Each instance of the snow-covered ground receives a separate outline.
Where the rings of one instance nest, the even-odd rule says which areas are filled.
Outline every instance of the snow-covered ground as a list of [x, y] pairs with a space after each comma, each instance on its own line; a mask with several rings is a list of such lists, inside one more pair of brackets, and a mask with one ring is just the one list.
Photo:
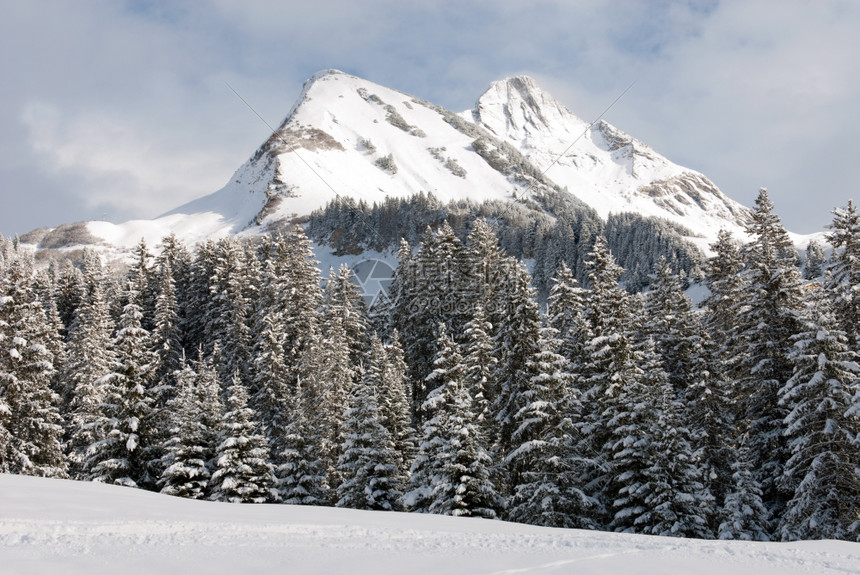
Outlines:
[[786, 575], [795, 573], [832, 574], [860, 573], [860, 544], [830, 541], [791, 543], [762, 543], [702, 541], [540, 528], [496, 521], [438, 516], [275, 505], [241, 505], [184, 500], [127, 488], [97, 484], [6, 475], [0, 475], [0, 573], [7, 575], [27, 573], [133, 574], [138, 573], [218, 573], [363, 574], [503, 574], [596, 573], [709, 575], [714, 574]]

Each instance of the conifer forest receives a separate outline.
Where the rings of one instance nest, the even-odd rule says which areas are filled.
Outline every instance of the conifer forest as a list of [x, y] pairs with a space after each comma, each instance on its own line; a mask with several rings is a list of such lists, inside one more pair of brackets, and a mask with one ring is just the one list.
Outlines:
[[[474, 218], [461, 236], [445, 220], [401, 241], [389, 294], [368, 310], [347, 266], [330, 271], [325, 281], [302, 225], [252, 239], [226, 238], [190, 248], [171, 236], [152, 248], [140, 242], [131, 265], [118, 274], [90, 250], [76, 263], [41, 265], [13, 239], [0, 238], [0, 472], [104, 482], [189, 498], [244, 503], [275, 503], [470, 516], [540, 525], [683, 537], [753, 540], [860, 539], [860, 214], [853, 202], [834, 210], [826, 247], [811, 243], [802, 261], [763, 189], [755, 203], [745, 245], [723, 232], [695, 279], [675, 261], [659, 258], [648, 277], [626, 281], [606, 233], [595, 233], [586, 253], [540, 265], [540, 290], [525, 262], [505, 248], [492, 218]], [[693, 278], [708, 290], [695, 305], [685, 291]]]

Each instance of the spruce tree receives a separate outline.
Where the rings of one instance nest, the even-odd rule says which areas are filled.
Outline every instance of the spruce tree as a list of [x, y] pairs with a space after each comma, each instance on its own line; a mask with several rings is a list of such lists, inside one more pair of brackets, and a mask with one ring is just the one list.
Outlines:
[[788, 495], [781, 487], [782, 470], [788, 455], [784, 433], [787, 409], [778, 403], [778, 391], [792, 375], [793, 367], [788, 358], [793, 342], [792, 338], [800, 329], [798, 320], [802, 293], [796, 253], [787, 232], [783, 228], [766, 191], [762, 189], [758, 196], [749, 231], [753, 239], [744, 250], [745, 267], [740, 310], [737, 317], [737, 329], [740, 336], [737, 368], [728, 374], [737, 381], [739, 415], [738, 428], [749, 431], [749, 447], [757, 480], [761, 484], [765, 504], [775, 519], [780, 513]]
[[353, 366], [358, 366], [369, 348], [368, 327], [369, 323], [363, 299], [353, 281], [353, 273], [346, 265], [342, 265], [336, 274], [331, 269], [324, 293], [324, 315], [329, 325], [333, 322], [339, 323], [343, 333], [350, 352], [350, 361]]
[[656, 535], [704, 538], [710, 538], [714, 536], [709, 526], [711, 512], [709, 508], [713, 502], [702, 482], [702, 472], [694, 452], [691, 433], [680, 416], [681, 409], [670, 383], [664, 380], [660, 393], [660, 403], [656, 420], [650, 433], [651, 437], [649, 465], [642, 474], [648, 479], [644, 487], [648, 492], [644, 499], [646, 512], [636, 518], [633, 523], [634, 529], [639, 532]]
[[826, 283], [828, 291], [835, 300], [835, 314], [839, 321], [839, 328], [849, 336], [850, 345], [855, 351], [860, 350], [860, 213], [853, 202], [849, 201], [845, 208], [838, 208], [833, 211], [834, 217], [827, 238], [834, 250], [828, 270], [830, 275]]
[[826, 257], [823, 248], [819, 242], [812, 238], [807, 244], [803, 275], [804, 279], [809, 280], [819, 278], [822, 274], [826, 261]]
[[407, 367], [403, 358], [403, 352], [397, 339], [397, 331], [391, 345], [384, 346], [379, 338], [374, 335], [371, 340], [371, 346], [365, 366], [366, 376], [372, 378], [377, 384], [382, 422], [390, 434], [400, 462], [399, 466], [402, 476], [407, 476], [417, 450], [414, 431], [411, 422], [411, 410], [407, 390], [410, 387], [406, 379]]
[[586, 360], [583, 351], [585, 343], [590, 337], [587, 324], [584, 317], [585, 301], [587, 296], [586, 291], [581, 287], [568, 266], [563, 261], [553, 278], [550, 294], [547, 300], [547, 325], [556, 330], [560, 345], [558, 351], [568, 362], [568, 370], [575, 374], [580, 372]]
[[160, 475], [157, 464], [153, 469], [153, 461], [160, 458], [160, 446], [153, 441], [155, 435], [152, 386], [154, 374], [157, 368], [157, 356], [152, 351], [151, 335], [141, 325], [143, 314], [137, 302], [137, 292], [133, 283], [129, 283], [126, 298], [128, 302], [125, 306], [112, 345], [116, 355], [111, 371], [99, 382], [106, 387], [102, 407], [105, 438], [90, 446], [84, 468], [89, 469], [91, 480], [136, 487], [153, 488]]
[[224, 381], [229, 381], [237, 369], [243, 381], [251, 382], [251, 338], [249, 320], [252, 299], [249, 294], [253, 281], [249, 269], [250, 259], [247, 255], [242, 244], [236, 238], [225, 238], [218, 242], [215, 251], [215, 259], [211, 277], [209, 281], [209, 296], [211, 300], [207, 310], [205, 332], [210, 342], [219, 341], [222, 360], [218, 366], [220, 378]]
[[51, 477], [64, 477], [68, 471], [62, 448], [63, 423], [59, 410], [60, 398], [52, 389], [52, 379], [55, 371], [53, 355], [49, 349], [51, 334], [41, 303], [32, 289], [32, 268], [19, 256], [0, 271], [0, 367], [0, 471]]
[[721, 363], [727, 368], [734, 366], [739, 358], [738, 315], [742, 307], [743, 297], [741, 292], [743, 263], [739, 244], [735, 242], [729, 232], [721, 230], [718, 235], [718, 240], [710, 246], [715, 255], [708, 261], [704, 284], [710, 292], [701, 305], [707, 310], [705, 323]]
[[440, 323], [434, 371], [428, 377], [428, 383], [436, 388], [427, 399], [427, 409], [433, 413], [433, 420], [426, 421], [420, 456], [432, 455], [435, 459], [432, 466], [435, 472], [431, 474], [427, 511], [431, 513], [490, 518], [496, 518], [505, 504], [497, 492], [490, 478], [491, 459], [485, 448], [483, 435], [475, 420], [474, 403], [467, 389], [463, 362], [456, 345]]
[[604, 239], [598, 236], [586, 267], [588, 272], [589, 286], [584, 312], [589, 338], [584, 342], [583, 351], [586, 360], [581, 369], [579, 386], [582, 391], [583, 416], [576, 423], [578, 452], [589, 456], [579, 482], [588, 494], [596, 498], [599, 504], [595, 507], [593, 520], [599, 524], [609, 521], [609, 508], [615, 496], [610, 493], [608, 483], [613, 471], [612, 450], [615, 425], [611, 421], [615, 416], [620, 390], [642, 383], [642, 371], [637, 362], [633, 325], [634, 299], [617, 284], [623, 270], [617, 265]]
[[165, 261], [160, 270], [161, 278], [155, 302], [152, 338], [155, 352], [159, 355], [159, 368], [155, 375], [158, 384], [161, 388], [158, 400], [159, 405], [164, 406], [171, 398], [172, 376], [180, 367], [184, 353], [176, 287], [169, 261]]
[[67, 351], [66, 363], [63, 367], [67, 402], [66, 413], [66, 445], [72, 478], [83, 479], [88, 478], [91, 471], [87, 466], [87, 450], [105, 438], [107, 419], [103, 417], [102, 405], [107, 393], [107, 385], [103, 378], [111, 372], [115, 361], [112, 339], [115, 324], [110, 314], [103, 281], [95, 270], [90, 268], [87, 273], [88, 290], [81, 306], [76, 310]]
[[857, 400], [860, 395], [860, 370], [857, 352], [849, 348], [846, 335], [839, 328], [839, 322], [825, 293], [818, 287], [811, 291], [810, 302], [803, 315], [803, 330], [794, 337], [795, 345], [790, 357], [794, 367], [794, 374], [779, 393], [781, 405], [789, 411], [785, 421], [790, 457], [786, 463], [783, 481], [793, 494], [779, 523], [778, 532], [782, 540], [819, 539], [845, 539], [860, 540], [860, 411]]
[[[680, 423], [692, 434], [688, 438], [696, 451], [696, 462], [703, 472], [701, 479], [705, 484], [708, 494], [715, 499], [713, 507], [721, 506], [731, 479], [732, 448], [727, 440], [732, 426], [732, 414], [727, 392], [727, 383], [722, 376], [719, 363], [714, 356], [714, 346], [698, 314], [693, 312], [691, 303], [682, 290], [682, 279], [673, 273], [665, 260], [659, 258], [651, 289], [646, 298], [646, 309], [649, 318], [647, 332], [654, 340], [666, 371], [676, 400], [686, 408], [676, 412]], [[711, 511], [707, 513], [711, 531], [717, 528], [716, 513]]]
[[540, 339], [541, 319], [534, 288], [530, 286], [531, 278], [524, 265], [520, 263], [514, 269], [500, 296], [501, 304], [507, 309], [507, 319], [499, 328], [496, 341], [495, 354], [499, 361], [493, 376], [499, 385], [498, 394], [492, 407], [499, 428], [496, 448], [499, 459], [504, 459], [513, 448], [512, 434], [516, 428], [515, 415], [525, 406], [527, 401], [523, 394], [529, 387], [532, 375], [527, 365], [540, 351]]
[[221, 426], [217, 451], [216, 468], [210, 480], [210, 499], [234, 503], [263, 503], [276, 501], [278, 495], [275, 486], [274, 471], [270, 462], [270, 456], [265, 437], [258, 430], [257, 415], [248, 405], [248, 394], [237, 370], [233, 376], [228, 392], [226, 409]]
[[[218, 448], [221, 442], [222, 424], [224, 420], [225, 406], [222, 397], [222, 387], [212, 358], [204, 358], [200, 351], [194, 366], [196, 376], [195, 385], [195, 394], [199, 407], [198, 419], [200, 423], [201, 440], [200, 444], [204, 449], [201, 458], [206, 464], [210, 479], [218, 469]], [[212, 487], [211, 482], [207, 484], [206, 498], [211, 497]]]
[[320, 456], [327, 482], [332, 491], [330, 503], [334, 504], [337, 500], [333, 491], [342, 481], [338, 464], [346, 438], [344, 420], [356, 371], [351, 363], [348, 343], [341, 321], [337, 318], [327, 318], [326, 334], [318, 333], [313, 334], [309, 344], [302, 353], [298, 368], [298, 375], [305, 397], [303, 401], [309, 420], [315, 422], [310, 439]]
[[252, 388], [256, 391], [250, 399], [251, 406], [259, 418], [273, 458], [273, 464], [277, 467], [282, 463], [279, 459], [285, 448], [283, 442], [286, 437], [286, 428], [291, 415], [285, 407], [291, 403], [290, 399], [294, 392], [290, 389], [289, 380], [296, 377], [289, 373], [285, 359], [284, 345], [286, 337], [284, 331], [284, 320], [281, 314], [273, 309], [263, 314], [262, 319], [258, 324], [258, 331], [252, 360], [253, 364], [254, 378]]
[[285, 504], [308, 505], [319, 505], [326, 502], [328, 495], [328, 488], [326, 481], [324, 463], [320, 458], [312, 440], [311, 423], [304, 407], [302, 390], [299, 384], [284, 407], [288, 414], [288, 422], [282, 432], [284, 437], [276, 443], [283, 449], [274, 460], [279, 463], [275, 471], [280, 500]]
[[762, 493], [759, 483], [755, 480], [751, 467], [749, 450], [746, 446], [747, 437], [740, 437], [741, 443], [737, 450], [737, 457], [732, 466], [732, 483], [725, 498], [725, 502], [719, 513], [721, 520], [717, 534], [718, 538], [722, 540], [732, 540], [765, 541], [769, 540], [768, 513], [762, 501]]
[[390, 434], [382, 423], [376, 387], [368, 378], [363, 378], [352, 386], [348, 408], [344, 414], [343, 431], [345, 438], [338, 464], [341, 481], [337, 488], [338, 507], [373, 510], [402, 510], [401, 502], [404, 479], [400, 473], [397, 454]]
[[312, 334], [319, 330], [321, 321], [320, 312], [323, 305], [323, 295], [320, 287], [322, 282], [321, 275], [312, 247], [301, 226], [297, 225], [290, 228], [285, 236], [276, 238], [278, 254], [276, 270], [286, 281], [288, 288], [280, 293], [283, 304], [286, 337], [285, 350], [287, 364], [293, 372], [304, 349], [312, 343]]
[[486, 318], [483, 306], [477, 303], [473, 313], [473, 319], [465, 325], [464, 336], [464, 372], [467, 388], [474, 401], [476, 416], [481, 425], [482, 431], [488, 442], [495, 441], [495, 422], [491, 408], [496, 398], [494, 392], [498, 386], [493, 386], [493, 379], [498, 361], [494, 354], [494, 346], [491, 337], [493, 326]]
[[566, 371], [569, 361], [555, 351], [562, 346], [554, 328], [543, 328], [541, 335], [541, 351], [529, 360], [527, 368], [531, 374], [530, 387], [524, 392], [525, 406], [515, 415], [516, 429], [512, 436], [515, 447], [505, 460], [504, 465], [517, 480], [513, 485], [507, 517], [513, 521], [553, 527], [592, 528], [597, 526], [588, 518], [595, 501], [584, 493], [578, 483], [582, 476], [582, 462], [574, 441], [575, 431], [573, 421], [581, 415], [581, 407], [573, 385], [573, 376]]
[[435, 352], [435, 334], [438, 322], [443, 322], [452, 334], [461, 335], [464, 324], [470, 320], [468, 310], [473, 300], [474, 287], [469, 277], [466, 251], [449, 224], [444, 223], [437, 229], [427, 228], [421, 239], [420, 247], [413, 256], [407, 244], [403, 243], [398, 254], [401, 261], [395, 274], [394, 309], [395, 328], [399, 331], [410, 368], [409, 376], [415, 387], [412, 393], [415, 408], [421, 405], [428, 391], [424, 388], [425, 378], [432, 371]]
[[195, 499], [202, 499], [206, 496], [210, 475], [208, 464], [209, 449], [205, 442], [205, 429], [201, 418], [202, 406], [196, 387], [198, 375], [191, 366], [183, 362], [182, 368], [175, 374], [177, 394], [169, 403], [170, 423], [169, 434], [162, 463], [163, 471], [158, 482], [161, 493]]
[[[136, 304], [140, 307], [142, 315], [141, 320], [142, 327], [151, 333], [154, 329], [155, 306], [158, 288], [154, 266], [154, 258], [145, 241], [142, 237], [132, 251], [133, 263], [126, 273], [126, 281], [136, 287]], [[128, 303], [124, 299], [123, 304]]]

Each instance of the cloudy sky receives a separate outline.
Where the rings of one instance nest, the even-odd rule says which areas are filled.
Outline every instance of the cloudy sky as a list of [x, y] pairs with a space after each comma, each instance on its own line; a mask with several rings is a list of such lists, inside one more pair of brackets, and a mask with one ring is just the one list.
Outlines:
[[337, 68], [459, 111], [469, 109], [492, 80], [527, 73], [582, 119], [592, 120], [633, 81], [635, 85], [604, 118], [679, 164], [703, 172], [734, 199], [751, 206], [759, 187], [767, 187], [787, 228], [804, 233], [820, 230], [830, 221], [830, 210], [860, 196], [854, 170], [860, 158], [860, 2], [847, 1], [513, 1], [312, 0], [267, 2], [255, 0], [30, 0], [0, 0], [0, 235], [22, 233], [34, 228], [91, 219], [121, 221], [134, 217], [154, 217], [186, 201], [217, 190], [270, 134], [226, 86], [233, 86], [274, 126], [285, 117], [307, 77], [322, 69]]

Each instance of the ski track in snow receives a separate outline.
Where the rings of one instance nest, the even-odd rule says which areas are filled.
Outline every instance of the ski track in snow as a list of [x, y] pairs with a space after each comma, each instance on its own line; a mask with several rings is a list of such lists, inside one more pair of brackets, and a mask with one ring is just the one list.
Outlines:
[[860, 573], [860, 544], [843, 542], [759, 543], [690, 540], [534, 527], [497, 521], [424, 515], [276, 505], [243, 505], [190, 501], [115, 486], [14, 476], [0, 475], [0, 573], [116, 573], [248, 573], [272, 570], [291, 573], [412, 574], [478, 574], [497, 575], [571, 573], [583, 574], [614, 573], [776, 575], [808, 573], [823, 574]]

